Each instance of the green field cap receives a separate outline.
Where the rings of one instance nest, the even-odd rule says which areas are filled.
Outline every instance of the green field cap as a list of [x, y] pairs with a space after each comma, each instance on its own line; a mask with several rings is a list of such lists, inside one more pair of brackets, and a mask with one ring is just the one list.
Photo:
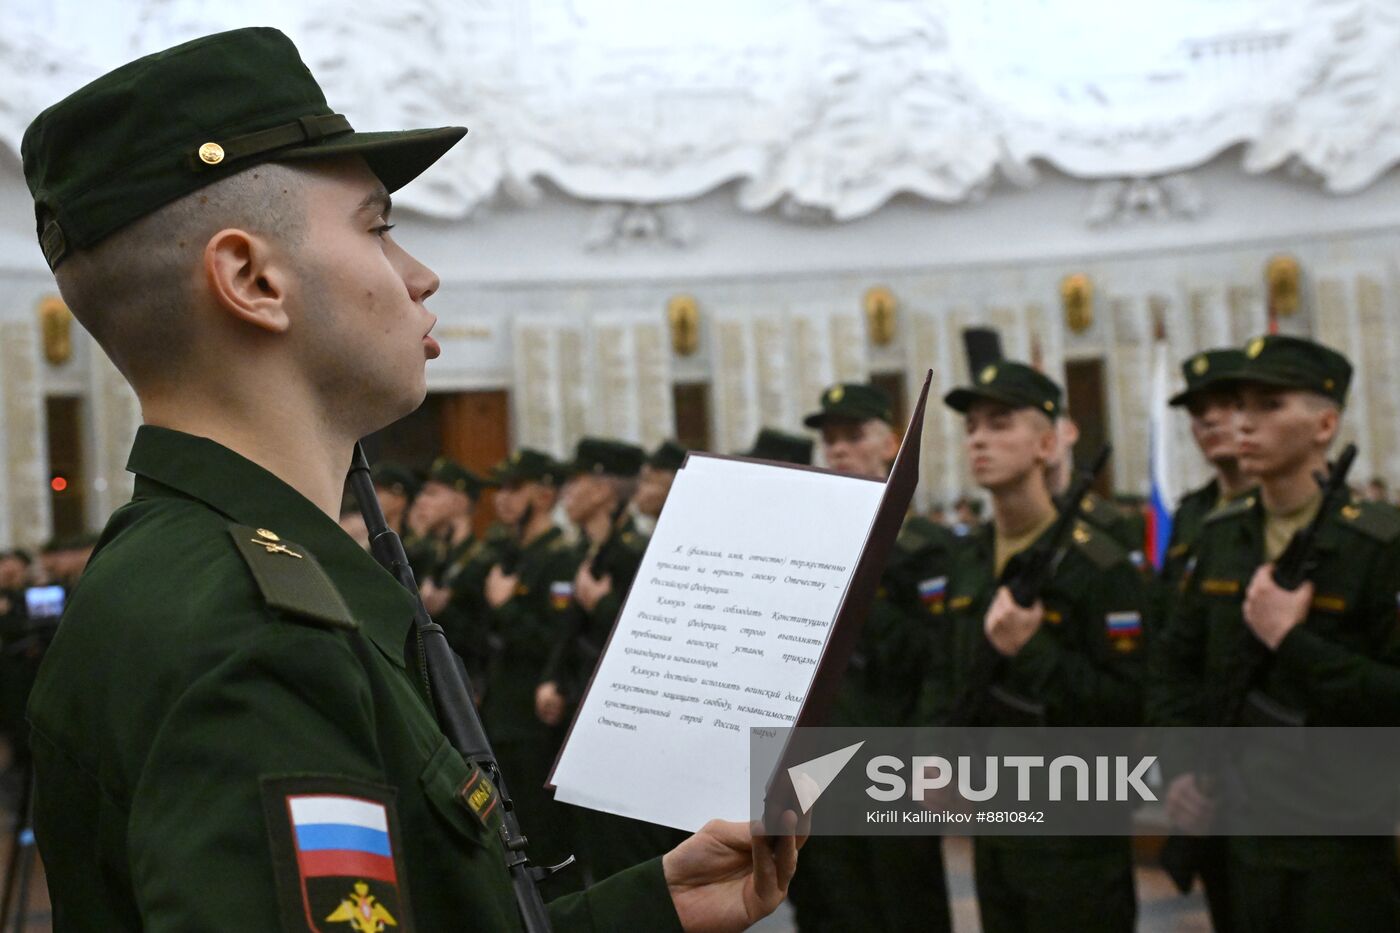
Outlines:
[[653, 469], [673, 472], [679, 470], [683, 464], [689, 450], [674, 440], [665, 440], [648, 456], [646, 464]]
[[1220, 348], [1197, 353], [1183, 362], [1181, 368], [1186, 388], [1169, 399], [1169, 405], [1176, 406], [1188, 404], [1193, 396], [1213, 387], [1233, 385], [1237, 382], [1239, 372], [1245, 361], [1244, 351], [1234, 348]]
[[568, 472], [575, 475], [584, 473], [625, 477], [635, 477], [646, 460], [646, 452], [641, 448], [625, 442], [586, 437], [578, 442], [574, 460], [566, 466]]
[[484, 489], [499, 485], [496, 481], [480, 476], [467, 468], [446, 457], [438, 457], [432, 464], [428, 472], [427, 481], [443, 484], [465, 494], [473, 501], [477, 500]]
[[491, 473], [494, 480], [502, 485], [527, 482], [539, 482], [549, 485], [557, 485], [563, 476], [564, 468], [551, 456], [541, 451], [530, 448], [521, 448], [493, 467]]
[[132, 222], [193, 191], [263, 162], [361, 155], [390, 192], [410, 182], [467, 133], [463, 126], [386, 132], [355, 132], [346, 118], [332, 110], [291, 40], [272, 28], [245, 28], [203, 37], [133, 61], [97, 79], [40, 113], [26, 130], [21, 148], [24, 175], [34, 199], [39, 242], [52, 269], [71, 251], [87, 248]]
[[955, 388], [944, 397], [945, 405], [959, 412], [967, 412], [973, 403], [980, 399], [998, 402], [1013, 408], [1036, 408], [1053, 419], [1060, 417], [1062, 407], [1060, 387], [1051, 379], [1028, 365], [1007, 360], [1003, 360], [984, 366], [975, 378], [973, 385]]
[[810, 437], [799, 436], [766, 427], [760, 430], [752, 447], [741, 455], [750, 458], [804, 465], [811, 465], [814, 444]]
[[804, 424], [810, 428], [821, 428], [826, 421], [833, 418], [855, 421], [865, 421], [877, 419], [893, 425], [893, 409], [891, 399], [886, 391], [875, 385], [860, 383], [844, 383], [830, 386], [822, 393], [820, 410], [805, 417]]
[[1288, 388], [1310, 390], [1344, 405], [1352, 374], [1352, 366], [1342, 354], [1322, 344], [1304, 338], [1284, 335], [1268, 335], [1254, 338], [1245, 347], [1243, 364], [1238, 374], [1239, 381]]

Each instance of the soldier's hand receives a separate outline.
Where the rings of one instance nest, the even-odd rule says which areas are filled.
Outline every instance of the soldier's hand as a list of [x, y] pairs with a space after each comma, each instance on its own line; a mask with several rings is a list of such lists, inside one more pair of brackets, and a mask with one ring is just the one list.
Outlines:
[[1011, 596], [1009, 590], [1005, 586], [999, 587], [984, 619], [984, 627], [987, 639], [1000, 654], [1013, 658], [1035, 634], [1041, 626], [1044, 615], [1043, 605], [1039, 602], [1029, 608], [1020, 607]]
[[1168, 787], [1164, 803], [1166, 812], [1171, 823], [1191, 835], [1201, 835], [1208, 832], [1215, 816], [1215, 802], [1203, 792], [1194, 774], [1188, 773], [1175, 778]]
[[789, 810], [783, 814], [784, 835], [763, 837], [761, 824], [713, 820], [662, 857], [663, 872], [683, 929], [691, 933], [726, 933], [743, 930], [773, 912], [783, 900], [797, 865], [798, 851], [807, 837], [798, 835], [797, 815]]
[[566, 706], [565, 700], [556, 683], [550, 681], [538, 685], [535, 696], [535, 709], [537, 717], [542, 723], [551, 726], [559, 725], [563, 719]]
[[1244, 619], [1255, 636], [1271, 650], [1276, 650], [1286, 635], [1306, 618], [1314, 595], [1314, 586], [1309, 580], [1294, 591], [1284, 590], [1274, 582], [1272, 575], [1273, 565], [1267, 564], [1258, 568], [1247, 590], [1243, 609]]
[[610, 574], [600, 579], [594, 577], [586, 563], [580, 567], [575, 579], [575, 597], [585, 610], [591, 612], [603, 598], [611, 592], [612, 586]]
[[499, 564], [495, 564], [491, 569], [485, 582], [485, 596], [488, 603], [492, 608], [499, 608], [511, 599], [514, 595], [519, 582], [519, 575], [506, 575]]
[[442, 612], [450, 601], [452, 590], [448, 588], [439, 587], [431, 580], [426, 580], [420, 587], [420, 594], [425, 608], [430, 616], [435, 616]]

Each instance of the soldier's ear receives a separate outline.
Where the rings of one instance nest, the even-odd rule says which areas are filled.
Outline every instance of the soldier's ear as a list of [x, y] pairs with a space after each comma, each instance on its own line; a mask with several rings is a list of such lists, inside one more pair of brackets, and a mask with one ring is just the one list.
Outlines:
[[1334, 405], [1319, 406], [1319, 415], [1317, 424], [1316, 441], [1324, 450], [1330, 448], [1336, 438], [1340, 428], [1341, 410]]
[[228, 228], [215, 233], [205, 245], [202, 258], [203, 279], [213, 302], [217, 307], [240, 321], [272, 333], [284, 333], [290, 325], [290, 318], [284, 305], [289, 285], [289, 270], [266, 239], [238, 228]]

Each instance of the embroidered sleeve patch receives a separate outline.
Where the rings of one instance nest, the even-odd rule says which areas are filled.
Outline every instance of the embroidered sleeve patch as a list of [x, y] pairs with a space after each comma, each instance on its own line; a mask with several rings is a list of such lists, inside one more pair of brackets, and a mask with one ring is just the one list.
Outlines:
[[1135, 650], [1142, 634], [1142, 624], [1140, 612], [1132, 611], [1109, 612], [1105, 618], [1106, 631], [1111, 642], [1116, 650], [1127, 652]]
[[264, 780], [263, 792], [285, 931], [380, 933], [387, 930], [407, 931], [412, 929], [398, 854], [400, 849], [391, 788], [343, 779], [306, 777]]
[[572, 582], [568, 581], [556, 581], [550, 585], [550, 596], [552, 608], [559, 612], [568, 608], [573, 598], [574, 590]]
[[941, 610], [946, 596], [947, 576], [939, 576], [921, 581], [918, 585], [918, 594], [921, 601], [930, 611]]

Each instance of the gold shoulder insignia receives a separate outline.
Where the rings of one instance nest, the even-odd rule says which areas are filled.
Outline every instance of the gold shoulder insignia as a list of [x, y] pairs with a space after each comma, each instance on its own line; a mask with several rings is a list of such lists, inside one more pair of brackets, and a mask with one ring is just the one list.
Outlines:
[[1082, 520], [1077, 522], [1071, 536], [1074, 544], [1079, 552], [1085, 555], [1098, 569], [1106, 569], [1121, 561], [1128, 560], [1128, 553], [1110, 535], [1101, 533], [1096, 534], [1091, 526]]
[[1221, 504], [1207, 514], [1204, 520], [1207, 523], [1213, 523], [1220, 520], [1239, 516], [1251, 511], [1255, 506], [1257, 500], [1253, 493]]
[[1352, 502], [1343, 506], [1340, 511], [1341, 523], [1343, 527], [1349, 527], [1379, 542], [1388, 544], [1400, 537], [1400, 509], [1385, 503], [1365, 502]]
[[235, 546], [249, 568], [259, 589], [270, 607], [324, 626], [357, 630], [359, 625], [331, 580], [314, 556], [298, 545], [283, 540], [273, 532], [235, 524], [228, 527]]

